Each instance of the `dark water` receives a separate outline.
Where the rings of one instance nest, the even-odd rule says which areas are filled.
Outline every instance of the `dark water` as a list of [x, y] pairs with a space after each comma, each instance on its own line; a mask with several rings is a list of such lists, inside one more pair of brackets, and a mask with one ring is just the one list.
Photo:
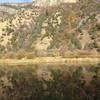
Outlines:
[[0, 68], [0, 100], [100, 100], [100, 64], [92, 65], [79, 65], [79, 66], [60, 64], [38, 64], [34, 65], [27, 65], [21, 66], [23, 65], [15, 66], [1, 65]]

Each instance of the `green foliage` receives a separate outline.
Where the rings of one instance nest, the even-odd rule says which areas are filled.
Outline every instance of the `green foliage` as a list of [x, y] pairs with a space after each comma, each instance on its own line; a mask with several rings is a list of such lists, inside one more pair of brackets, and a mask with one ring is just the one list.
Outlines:
[[81, 45], [80, 41], [74, 36], [72, 37], [71, 38], [71, 43], [74, 44], [75, 48], [80, 49], [82, 48]]
[[100, 24], [96, 24], [96, 26], [95, 26], [98, 31], [100, 30]]
[[96, 48], [98, 48], [98, 45], [96, 41], [94, 39], [94, 41], [90, 43], [88, 47], [91, 49]]
[[99, 2], [100, 1], [96, 0], [96, 3], [95, 0], [81, 0], [79, 1], [80, 7], [80, 9], [82, 16], [86, 16], [91, 14], [93, 12], [99, 11], [100, 7], [99, 8], [100, 4], [99, 6]]
[[6, 28], [6, 32], [9, 33], [15, 32], [13, 31], [15, 30], [7, 26]]
[[0, 46], [0, 52], [3, 52], [5, 49], [5, 47], [1, 45]]

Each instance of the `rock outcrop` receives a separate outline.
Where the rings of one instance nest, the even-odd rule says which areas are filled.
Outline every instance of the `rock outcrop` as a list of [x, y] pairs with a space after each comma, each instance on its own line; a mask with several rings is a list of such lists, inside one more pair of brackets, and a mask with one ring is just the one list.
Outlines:
[[75, 3], [79, 0], [35, 0], [34, 3], [35, 6], [52, 6], [57, 5], [63, 3]]

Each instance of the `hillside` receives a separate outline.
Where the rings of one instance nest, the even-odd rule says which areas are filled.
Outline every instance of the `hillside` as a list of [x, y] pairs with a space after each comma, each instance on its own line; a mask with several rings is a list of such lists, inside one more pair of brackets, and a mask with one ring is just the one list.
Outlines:
[[[7, 17], [1, 18], [0, 25], [0, 50], [1, 54], [2, 54], [17, 53], [23, 54], [24, 53], [32, 53], [38, 56], [57, 56], [62, 55], [60, 56], [65, 56], [69, 54], [81, 54], [85, 55], [90, 54], [100, 54], [100, 8], [99, 1], [95, 0], [89, 0], [92, 2], [90, 2], [82, 0], [80, 2], [74, 3], [66, 3], [64, 2], [59, 5], [47, 6], [46, 8], [42, 6], [40, 8], [38, 5], [30, 4], [32, 3], [28, 4], [14, 5], [16, 4], [8, 5], [3, 5], [2, 7], [7, 6], [5, 7], [9, 7], [9, 9], [15, 9], [14, 13], [12, 14], [8, 12], [12, 12], [14, 11], [10, 10], [7, 12], [2, 11]], [[1, 14], [0, 14], [1, 17], [3, 15]], [[39, 1], [40, 3], [43, 1]]]

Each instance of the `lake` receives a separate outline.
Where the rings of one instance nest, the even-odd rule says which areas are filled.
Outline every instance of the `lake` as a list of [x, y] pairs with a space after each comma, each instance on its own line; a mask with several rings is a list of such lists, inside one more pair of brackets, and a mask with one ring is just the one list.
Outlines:
[[99, 100], [100, 98], [100, 63], [96, 64], [89, 64], [75, 65], [59, 64], [41, 63], [39, 64], [20, 65], [0, 65], [0, 100]]

